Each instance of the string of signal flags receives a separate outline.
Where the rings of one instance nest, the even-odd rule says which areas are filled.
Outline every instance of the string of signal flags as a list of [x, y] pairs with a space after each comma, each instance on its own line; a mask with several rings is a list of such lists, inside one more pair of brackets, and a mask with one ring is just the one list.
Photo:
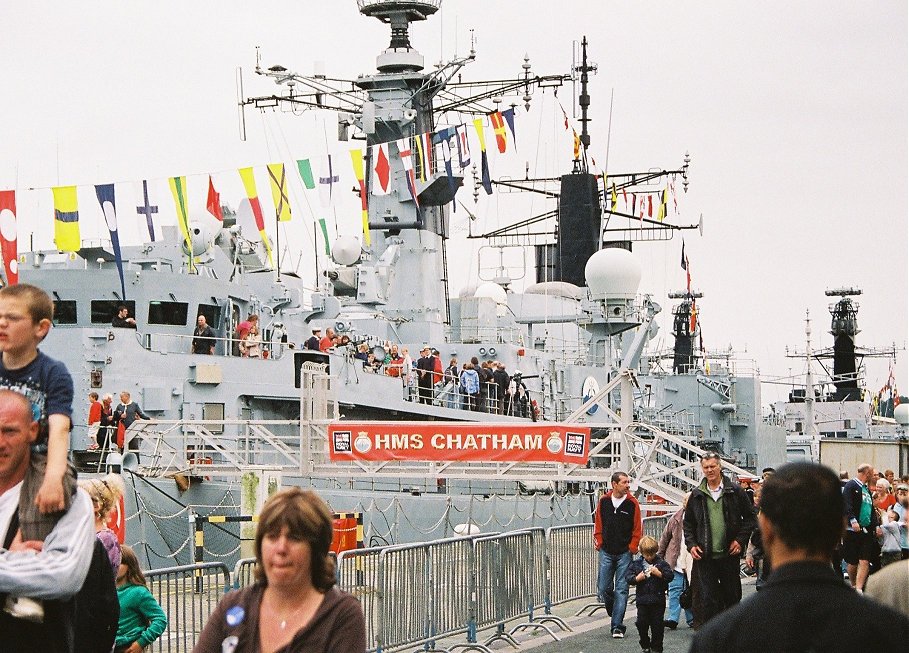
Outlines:
[[[392, 156], [400, 160], [407, 195], [419, 207], [419, 182], [426, 182], [431, 171], [435, 169], [436, 145], [441, 151], [443, 164], [453, 196], [457, 189], [453, 169], [465, 170], [472, 163], [471, 140], [479, 150], [480, 183], [487, 195], [493, 193], [486, 136], [487, 122], [482, 116], [465, 123], [392, 141], [370, 145], [367, 159], [362, 148], [350, 149], [349, 154], [360, 197], [363, 240], [366, 247], [371, 244], [368, 216], [369, 197], [393, 193]], [[101, 207], [117, 264], [122, 273], [118, 227], [119, 214], [114, 183], [87, 186], [70, 185], [51, 187], [54, 207], [54, 245], [60, 252], [77, 252], [81, 247], [79, 216], [79, 189], [92, 190]], [[321, 207], [332, 207], [341, 181], [341, 168], [332, 154], [321, 156], [317, 172], [310, 158], [296, 160], [293, 166], [306, 190], [318, 189]], [[0, 190], [0, 241], [6, 281], [11, 285], [18, 281], [18, 257], [15, 190]], [[277, 223], [292, 220], [292, 209], [289, 197], [287, 165], [279, 162], [265, 164]], [[266, 232], [266, 223], [253, 166], [237, 169], [270, 264], [274, 266], [272, 247]], [[499, 155], [507, 153], [510, 140], [516, 144], [515, 111], [514, 107], [487, 114]], [[167, 178], [181, 234], [191, 250], [191, 240], [186, 175]], [[136, 215], [145, 220], [150, 242], [156, 241], [155, 218], [160, 211], [150, 196], [149, 179], [133, 182], [137, 198]], [[628, 193], [622, 188], [622, 197], [633, 214], [654, 216], [653, 192], [642, 194]], [[220, 195], [216, 190], [212, 174], [208, 174], [206, 209], [216, 220], [223, 221]], [[661, 192], [657, 204], [657, 216], [661, 221], [667, 214], [669, 192], [676, 204], [674, 183], [670, 182]], [[580, 138], [570, 122], [560, 103], [566, 129], [573, 133], [575, 159], [581, 156]], [[325, 217], [317, 217], [326, 255], [330, 254], [328, 229]], [[618, 194], [614, 183], [610, 197], [613, 210], [618, 206]], [[603, 171], [604, 196], [608, 181]], [[34, 187], [32, 193], [49, 189]]]

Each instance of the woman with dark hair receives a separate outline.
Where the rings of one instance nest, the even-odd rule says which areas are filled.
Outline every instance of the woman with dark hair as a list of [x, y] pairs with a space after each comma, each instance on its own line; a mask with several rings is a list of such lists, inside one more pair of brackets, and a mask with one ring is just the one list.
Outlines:
[[291, 488], [274, 495], [265, 505], [259, 517], [255, 540], [256, 582], [251, 586], [229, 593], [221, 602], [206, 624], [194, 649], [194, 653], [219, 653], [223, 650], [270, 653], [279, 650], [283, 653], [363, 653], [366, 649], [365, 622], [361, 607], [356, 598], [335, 587], [335, 564], [329, 553], [332, 537], [332, 515], [325, 504], [313, 491]]

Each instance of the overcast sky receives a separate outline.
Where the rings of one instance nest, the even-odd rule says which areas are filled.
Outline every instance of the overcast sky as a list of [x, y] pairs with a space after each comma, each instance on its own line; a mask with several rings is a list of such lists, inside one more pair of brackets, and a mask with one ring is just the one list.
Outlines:
[[[686, 150], [691, 152], [690, 189], [672, 220], [686, 225], [704, 217], [704, 233], [684, 235], [695, 287], [704, 292], [700, 318], [709, 349], [733, 348], [755, 361], [765, 378], [803, 372], [800, 362], [785, 359], [785, 346], [804, 348], [804, 312], [811, 310], [815, 347], [830, 345], [827, 288], [845, 285], [861, 287], [860, 345], [901, 348], [896, 375], [904, 394], [909, 388], [907, 369], [907, 9], [905, 0], [784, 2], [698, 1], [657, 2], [444, 0], [441, 13], [411, 29], [412, 41], [430, 63], [468, 52], [471, 28], [477, 39], [477, 61], [463, 70], [463, 79], [517, 77], [526, 52], [536, 73], [565, 72], [570, 65], [571, 43], [586, 34], [598, 72], [592, 79], [593, 114], [591, 151], [599, 167], [605, 166], [610, 92], [614, 94], [608, 157], [609, 172], [678, 167]], [[165, 219], [172, 219], [172, 201], [160, 179], [188, 174], [194, 215], [202, 212], [208, 173], [212, 173], [225, 201], [236, 207], [243, 196], [236, 167], [343, 152], [350, 144], [336, 145], [334, 117], [310, 112], [300, 116], [247, 112], [248, 141], [238, 139], [235, 68], [243, 66], [247, 95], [270, 93], [277, 87], [251, 73], [259, 45], [264, 67], [277, 63], [307, 75], [321, 59], [328, 75], [350, 79], [375, 70], [375, 55], [388, 44], [388, 27], [358, 15], [355, 0], [222, 2], [7, 3], [3, 11], [3, 37], [0, 41], [0, 189], [17, 188], [20, 249], [52, 246], [52, 185], [79, 184], [82, 238], [106, 236], [91, 184], [151, 179]], [[518, 152], [492, 161], [493, 173], [520, 174], [528, 161], [532, 175], [556, 174], [569, 168], [570, 150], [551, 94], [536, 93], [531, 113], [518, 117]], [[668, 291], [684, 287], [678, 236], [668, 243], [634, 246], [645, 273], [640, 287], [663, 305], [662, 345], [671, 346]], [[476, 204], [465, 188], [458, 197], [479, 217], [474, 229], [500, 226], [553, 207], [499, 193]], [[294, 216], [286, 237], [303, 251], [289, 256], [306, 269], [315, 199], [293, 187]], [[131, 184], [117, 184], [122, 239], [135, 244], [142, 235]], [[450, 244], [461, 262], [451, 275], [457, 286], [477, 281], [475, 245], [459, 237]], [[359, 211], [349, 196], [334, 221], [338, 231], [355, 230]], [[868, 386], [876, 391], [886, 379], [887, 361], [869, 365]], [[458, 211], [452, 222], [456, 234], [467, 233], [466, 212]], [[257, 171], [264, 206], [271, 206], [266, 175]], [[567, 87], [558, 96], [568, 109], [571, 95]], [[766, 386], [765, 403], [780, 393]]]

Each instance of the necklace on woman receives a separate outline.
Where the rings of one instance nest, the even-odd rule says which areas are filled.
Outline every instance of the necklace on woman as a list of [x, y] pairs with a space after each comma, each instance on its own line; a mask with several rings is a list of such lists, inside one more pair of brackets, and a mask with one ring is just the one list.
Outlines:
[[302, 610], [306, 607], [308, 602], [304, 599], [301, 605], [282, 618], [279, 617], [280, 621], [279, 625], [281, 630], [285, 630], [288, 621], [295, 616]]

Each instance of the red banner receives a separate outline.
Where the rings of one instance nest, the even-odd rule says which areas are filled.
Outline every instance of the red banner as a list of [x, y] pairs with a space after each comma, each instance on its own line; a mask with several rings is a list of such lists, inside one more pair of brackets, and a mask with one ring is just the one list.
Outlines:
[[586, 464], [589, 456], [590, 427], [560, 424], [501, 424], [445, 422], [378, 422], [346, 423], [329, 425], [329, 452], [331, 460], [340, 462], [356, 460], [371, 461], [411, 460], [418, 461], [523, 462], [541, 462]]

